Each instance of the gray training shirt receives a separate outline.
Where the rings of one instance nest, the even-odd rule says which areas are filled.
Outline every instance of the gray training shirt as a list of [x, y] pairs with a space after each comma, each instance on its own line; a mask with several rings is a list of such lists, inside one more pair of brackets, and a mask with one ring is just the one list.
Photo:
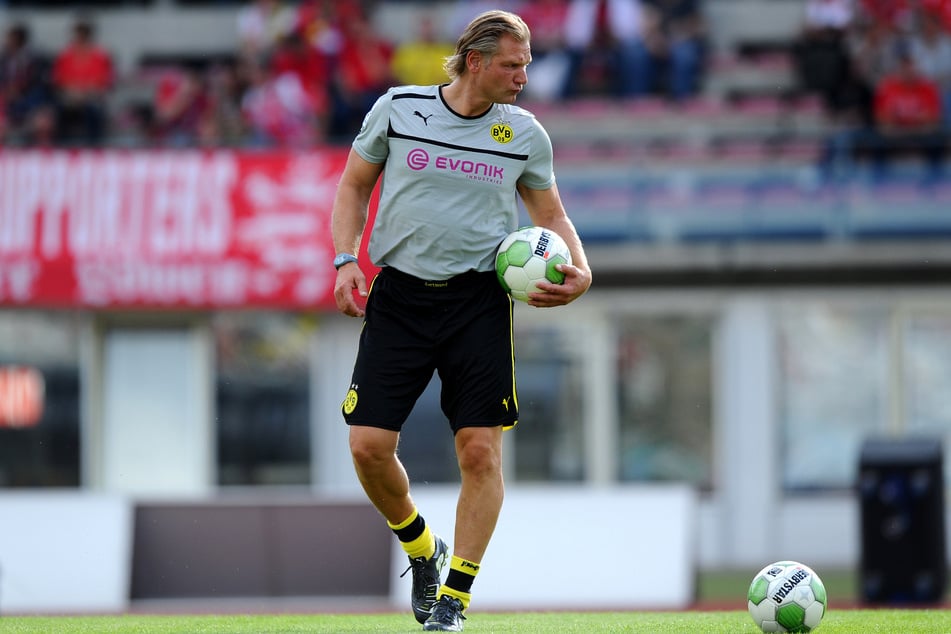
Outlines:
[[389, 266], [422, 279], [443, 280], [470, 270], [493, 271], [495, 250], [501, 240], [518, 226], [516, 182], [540, 191], [554, 186], [552, 141], [532, 113], [513, 105], [495, 104], [482, 116], [464, 117], [451, 110], [443, 100], [438, 86], [404, 86], [391, 89], [379, 98], [366, 117], [352, 147], [366, 161], [385, 164], [379, 206], [369, 245], [369, 256], [376, 266]]

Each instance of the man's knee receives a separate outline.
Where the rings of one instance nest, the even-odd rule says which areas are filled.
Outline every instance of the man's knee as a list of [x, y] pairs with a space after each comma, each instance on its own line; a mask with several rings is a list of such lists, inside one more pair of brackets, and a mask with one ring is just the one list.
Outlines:
[[397, 433], [381, 429], [357, 426], [352, 426], [349, 441], [351, 456], [356, 464], [367, 467], [381, 464], [394, 459]]
[[457, 440], [457, 457], [461, 472], [472, 474], [492, 474], [501, 472], [501, 444], [498, 429], [490, 428], [476, 430], [471, 428], [460, 430]]

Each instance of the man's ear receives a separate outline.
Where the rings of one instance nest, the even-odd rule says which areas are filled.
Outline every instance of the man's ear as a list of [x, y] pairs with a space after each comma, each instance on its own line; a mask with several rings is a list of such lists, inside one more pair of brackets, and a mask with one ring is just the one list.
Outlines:
[[481, 51], [471, 50], [466, 53], [466, 63], [467, 67], [470, 72], [477, 72], [482, 67], [483, 57]]

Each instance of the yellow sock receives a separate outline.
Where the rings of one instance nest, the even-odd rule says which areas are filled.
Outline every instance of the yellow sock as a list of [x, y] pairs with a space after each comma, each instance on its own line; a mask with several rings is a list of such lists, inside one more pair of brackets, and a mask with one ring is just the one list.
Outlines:
[[411, 542], [401, 543], [402, 547], [409, 557], [416, 558], [423, 556], [429, 559], [435, 554], [435, 541], [434, 536], [429, 527], [426, 526], [423, 534]]
[[419, 514], [417, 509], [414, 509], [410, 516], [405, 520], [397, 524], [393, 524], [387, 521], [388, 526], [397, 536], [403, 549], [410, 558], [426, 557], [431, 558], [435, 552], [435, 538], [430, 528]]
[[467, 609], [471, 599], [471, 587], [480, 568], [480, 564], [453, 555], [450, 564], [450, 570], [445, 583], [441, 586], [438, 594], [451, 596], [460, 600], [463, 605], [463, 609]]
[[468, 608], [471, 598], [471, 593], [462, 592], [449, 587], [445, 585], [442, 585], [439, 591], [439, 596], [447, 595], [459, 599], [463, 606], [463, 611]]

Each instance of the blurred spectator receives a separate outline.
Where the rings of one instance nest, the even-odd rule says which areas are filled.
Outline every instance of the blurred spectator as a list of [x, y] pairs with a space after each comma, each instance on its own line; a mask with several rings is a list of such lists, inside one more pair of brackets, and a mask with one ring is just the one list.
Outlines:
[[636, 58], [635, 77], [638, 83], [634, 93], [641, 94], [662, 91], [675, 100], [680, 101], [696, 95], [701, 81], [706, 49], [705, 20], [701, 10], [700, 0], [644, 0], [648, 18], [645, 22], [644, 47]]
[[0, 115], [3, 119], [5, 131], [0, 131], [0, 141], [36, 145], [48, 145], [52, 140], [55, 121], [53, 94], [48, 81], [46, 65], [39, 59], [30, 46], [30, 31], [25, 24], [16, 24], [7, 29], [0, 57]]
[[587, 93], [610, 93], [625, 97], [647, 94], [647, 79], [643, 73], [645, 46], [643, 39], [645, 24], [644, 9], [641, 0], [571, 0], [566, 17], [565, 41], [570, 60], [567, 83], [564, 96], [573, 97]]
[[873, 147], [874, 157], [880, 174], [891, 157], [909, 153], [922, 154], [928, 163], [930, 176], [938, 176], [947, 147], [947, 137], [943, 132], [941, 124], [942, 110], [940, 93], [936, 83], [923, 75], [917, 66], [910, 50], [903, 47], [899, 54], [898, 66], [895, 72], [885, 77], [876, 89], [874, 106], [877, 140]]
[[415, 37], [401, 43], [395, 47], [392, 59], [392, 73], [396, 83], [404, 85], [435, 85], [448, 82], [448, 77], [443, 67], [444, 59], [454, 53], [454, 45], [440, 37], [431, 15], [423, 15], [418, 23], [418, 29]]
[[852, 118], [869, 128], [874, 125], [872, 102], [872, 95], [885, 76], [893, 72], [897, 64], [897, 53], [901, 40], [895, 28], [890, 23], [876, 20], [860, 12], [854, 17], [852, 26], [847, 33], [846, 43], [849, 63], [847, 79], [842, 86], [834, 91], [835, 101], [831, 104], [833, 116]]
[[848, 43], [849, 55], [858, 69], [860, 74], [874, 84], [893, 71], [897, 60], [896, 52], [901, 41], [900, 35], [896, 28], [887, 22], [875, 20], [868, 16], [858, 15], [853, 24], [853, 28], [849, 30], [847, 39]]
[[940, 15], [928, 11], [922, 11], [917, 32], [910, 40], [910, 52], [917, 67], [924, 76], [932, 80], [938, 85], [941, 95], [943, 106], [942, 121], [947, 126], [951, 126], [951, 34], [944, 30]]
[[99, 145], [106, 135], [107, 98], [114, 82], [112, 56], [96, 43], [94, 25], [86, 19], [79, 19], [72, 27], [73, 36], [71, 41], [55, 58], [53, 70], [53, 84], [56, 91], [57, 107], [57, 138], [61, 143], [72, 144]]
[[[331, 102], [330, 94], [331, 74], [330, 62], [324, 53], [308, 44], [300, 31], [294, 31], [284, 37], [276, 49], [270, 63], [270, 72], [275, 78], [287, 74], [293, 75], [307, 94], [307, 101], [319, 131], [326, 128]], [[322, 131], [319, 135], [322, 139], [324, 135]]]
[[297, 9], [295, 20], [295, 28], [309, 44], [329, 59], [334, 59], [339, 53], [343, 45], [342, 24], [351, 19], [364, 19], [364, 14], [361, 5], [354, 0], [302, 0]]
[[843, 126], [828, 138], [820, 163], [820, 174], [827, 179], [832, 179], [842, 169], [850, 170], [855, 158], [867, 156], [872, 160], [872, 175], [877, 182], [888, 176], [888, 169], [895, 158], [916, 155], [922, 156], [926, 162], [925, 182], [932, 182], [941, 175], [944, 158], [948, 148], [948, 135], [941, 125], [941, 101], [938, 88], [935, 82], [924, 76], [917, 67], [909, 47], [903, 43], [897, 50], [897, 63], [894, 71], [885, 75], [874, 88], [872, 125], [857, 124], [851, 127]]
[[199, 132], [201, 146], [209, 147], [216, 146], [237, 147], [243, 144], [247, 133], [247, 129], [241, 106], [244, 93], [247, 88], [244, 75], [241, 71], [246, 65], [240, 61], [232, 63], [222, 63], [214, 65], [208, 72], [208, 84], [209, 114], [203, 119]]
[[565, 33], [568, 11], [568, 0], [530, 0], [523, 5], [519, 11], [521, 16], [531, 30], [532, 63], [529, 72], [529, 81], [525, 88], [526, 98], [549, 101], [561, 97], [566, 91], [569, 68], [569, 58], [566, 52]]
[[[853, 15], [850, 2], [846, 0], [808, 0], [804, 8], [803, 28], [792, 47], [792, 58], [800, 90], [820, 96], [827, 111], [835, 116], [842, 110], [852, 106], [851, 100], [844, 97], [843, 91], [854, 91], [853, 82], [861, 83], [857, 69], [852, 63], [852, 57], [848, 46], [847, 33], [852, 24]], [[865, 83], [867, 96], [871, 93], [869, 84]]]
[[211, 115], [211, 103], [202, 74], [198, 69], [186, 68], [173, 68], [163, 72], [156, 88], [154, 103], [153, 135], [156, 143], [161, 146], [170, 147], [188, 147], [197, 145], [205, 119]]
[[297, 73], [289, 72], [273, 75], [252, 60], [247, 61], [247, 70], [250, 83], [242, 98], [241, 109], [247, 123], [251, 145], [305, 148], [314, 146], [319, 138], [320, 127], [315, 107]]
[[369, 21], [363, 17], [354, 17], [343, 23], [344, 42], [338, 57], [334, 80], [333, 100], [334, 100], [330, 133], [335, 137], [349, 137], [359, 129], [365, 115], [379, 96], [395, 83], [391, 70], [393, 51], [392, 45], [376, 33]]
[[252, 0], [249, 4], [240, 9], [237, 16], [237, 31], [242, 54], [253, 57], [259, 62], [269, 54], [278, 41], [294, 27], [295, 13], [293, 8], [284, 4], [281, 0]]

